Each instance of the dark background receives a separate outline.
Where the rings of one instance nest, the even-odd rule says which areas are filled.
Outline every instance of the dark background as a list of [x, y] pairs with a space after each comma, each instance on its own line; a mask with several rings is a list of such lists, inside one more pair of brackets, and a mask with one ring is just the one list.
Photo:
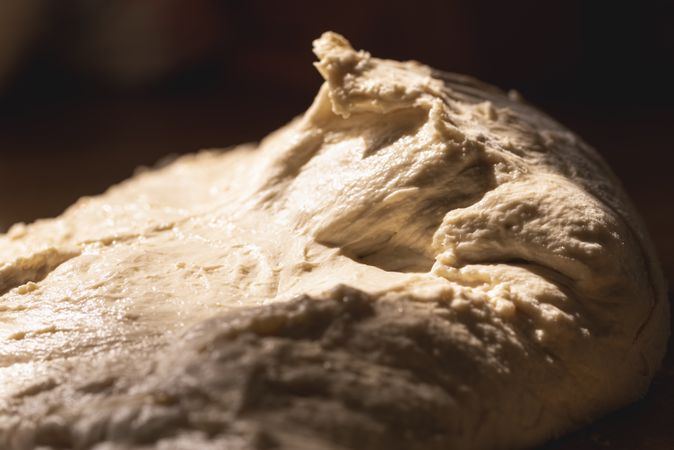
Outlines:
[[[513, 88], [586, 139], [610, 162], [643, 216], [655, 242], [667, 277], [674, 281], [674, 186], [671, 176], [674, 147], [674, 2], [670, 1], [408, 1], [342, 1], [86, 0], [2, 0], [0, 7], [0, 231], [15, 222], [56, 215], [81, 195], [98, 194], [111, 184], [130, 176], [138, 165], [150, 165], [169, 153], [185, 153], [208, 147], [224, 147], [258, 139], [306, 109], [321, 82], [312, 65], [311, 41], [327, 29], [343, 33], [356, 48], [365, 48], [378, 57], [416, 59], [440, 69], [470, 74], [506, 89]], [[674, 366], [671, 356], [647, 399], [557, 444], [552, 448], [674, 448]]]

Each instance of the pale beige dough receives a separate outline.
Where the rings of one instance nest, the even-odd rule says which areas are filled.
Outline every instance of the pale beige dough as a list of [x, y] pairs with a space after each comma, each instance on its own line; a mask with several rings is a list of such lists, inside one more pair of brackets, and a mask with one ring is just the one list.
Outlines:
[[202, 448], [375, 449], [518, 448], [536, 445], [642, 396], [663, 356], [669, 330], [665, 285], [644, 229], [612, 173], [592, 148], [551, 119], [516, 98], [470, 78], [439, 72], [418, 63], [383, 60], [353, 49], [343, 37], [328, 32], [314, 43], [318, 70], [326, 81], [308, 111], [258, 144], [182, 157], [168, 166], [140, 174], [96, 197], [81, 199], [60, 217], [16, 226], [0, 239], [0, 448]]

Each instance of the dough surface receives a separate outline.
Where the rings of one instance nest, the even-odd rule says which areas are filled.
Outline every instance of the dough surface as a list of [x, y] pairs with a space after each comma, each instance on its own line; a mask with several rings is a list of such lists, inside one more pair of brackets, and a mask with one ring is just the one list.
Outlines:
[[125, 449], [422, 449], [521, 448], [539, 444], [642, 396], [664, 354], [669, 330], [665, 284], [644, 228], [610, 169], [590, 147], [565, 128], [512, 95], [464, 76], [439, 72], [418, 63], [383, 60], [355, 50], [342, 36], [327, 32], [313, 44], [324, 83], [308, 112], [259, 142], [226, 151], [205, 151], [139, 174], [96, 197], [81, 199], [58, 218], [17, 225], [0, 238], [0, 449], [65, 448]]

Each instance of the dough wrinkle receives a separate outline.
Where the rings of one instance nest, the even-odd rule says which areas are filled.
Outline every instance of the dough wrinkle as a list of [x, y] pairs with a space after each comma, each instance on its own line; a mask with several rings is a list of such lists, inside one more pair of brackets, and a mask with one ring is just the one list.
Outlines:
[[14, 288], [29, 283], [35, 283], [41, 281], [52, 271], [64, 262], [77, 256], [80, 252], [72, 250], [68, 251], [54, 248], [47, 248], [47, 249], [37, 252], [27, 257], [20, 257], [11, 262], [0, 265], [0, 296]]

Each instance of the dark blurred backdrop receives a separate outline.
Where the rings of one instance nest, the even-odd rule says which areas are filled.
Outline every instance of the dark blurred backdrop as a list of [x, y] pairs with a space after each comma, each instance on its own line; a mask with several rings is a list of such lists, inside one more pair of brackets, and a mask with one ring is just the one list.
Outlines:
[[[327, 29], [345, 34], [355, 46], [382, 57], [419, 60], [437, 68], [470, 74], [499, 86], [519, 90], [526, 99], [552, 114], [595, 146], [614, 168], [648, 224], [669, 279], [674, 281], [674, 185], [671, 174], [674, 149], [674, 1], [583, 1], [579, 0], [517, 1], [341, 1], [89, 0], [0, 0], [0, 231], [15, 222], [56, 215], [81, 195], [101, 193], [110, 184], [128, 177], [138, 165], [151, 165], [164, 155], [257, 140], [305, 109], [322, 81], [312, 66], [311, 41]], [[570, 446], [577, 448], [606, 448], [605, 441], [626, 443], [624, 448], [674, 448], [674, 438], [652, 427], [670, 425], [651, 403], [670, 409], [674, 401], [673, 383], [661, 380], [659, 389], [640, 407], [636, 432], [634, 415], [608, 422], [608, 431], [594, 431]], [[644, 443], [645, 430], [660, 437]]]
[[135, 166], [151, 164], [166, 154], [190, 152], [205, 147], [221, 147], [258, 139], [305, 109], [322, 81], [312, 66], [311, 40], [328, 28], [345, 34], [355, 46], [384, 57], [419, 60], [441, 69], [470, 74], [499, 86], [518, 89], [525, 98], [549, 112], [597, 147], [618, 173], [645, 218], [656, 241], [670, 279], [674, 279], [674, 192], [670, 176], [674, 139], [674, 1], [583, 1], [579, 0], [517, 1], [339, 1], [91, 0], [1, 0], [0, 5], [0, 230], [12, 223], [57, 214], [82, 194], [95, 194], [131, 174]]

